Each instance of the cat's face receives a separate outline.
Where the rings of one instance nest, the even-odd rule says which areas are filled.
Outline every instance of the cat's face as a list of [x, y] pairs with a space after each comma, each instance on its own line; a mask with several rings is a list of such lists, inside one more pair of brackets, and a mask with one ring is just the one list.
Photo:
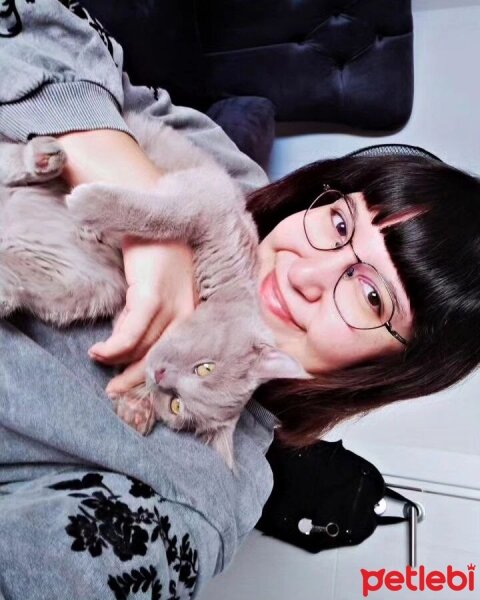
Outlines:
[[209, 301], [199, 305], [190, 318], [173, 329], [153, 347], [149, 354], [147, 364], [147, 385], [152, 394], [157, 417], [174, 429], [192, 431], [217, 448], [229, 464], [228, 452], [232, 450], [233, 431], [240, 414], [256, 388], [263, 382], [280, 377], [310, 377], [296, 360], [272, 347], [271, 335], [249, 306], [234, 303], [218, 304]]

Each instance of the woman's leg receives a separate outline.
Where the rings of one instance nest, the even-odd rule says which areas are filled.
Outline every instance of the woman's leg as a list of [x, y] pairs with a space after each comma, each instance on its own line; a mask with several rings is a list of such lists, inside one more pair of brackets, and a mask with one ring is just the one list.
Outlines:
[[[73, 600], [86, 598], [113, 599], [140, 598], [189, 598], [200, 584], [197, 538], [202, 538], [202, 543], [218, 548], [218, 534], [195, 512], [174, 502], [170, 502], [139, 481], [120, 474], [91, 470], [66, 470], [25, 482], [0, 486], [0, 593], [12, 600], [40, 599]], [[208, 557], [202, 554], [202, 567], [208, 568], [203, 559]]]
[[[169, 597], [188, 598], [202, 581], [213, 577], [222, 549], [220, 533], [226, 526], [213, 527], [206, 516], [226, 484], [216, 486], [211, 476], [209, 489], [203, 489], [199, 481], [207, 479], [202, 466], [211, 473], [213, 452], [199, 443], [161, 427], [146, 439], [120, 421], [102, 391], [110, 378], [111, 369], [98, 366], [87, 357], [87, 349], [95, 341], [109, 335], [110, 323], [57, 330], [27, 316], [19, 316], [9, 322], [0, 321], [0, 544], [0, 594], [12, 600], [43, 598], [58, 600], [82, 598], [133, 598], [140, 589], [146, 591], [149, 597]], [[220, 498], [216, 512], [227, 514], [229, 498]], [[202, 575], [199, 575], [199, 556], [202, 560]], [[206, 498], [211, 488], [214, 496]]]

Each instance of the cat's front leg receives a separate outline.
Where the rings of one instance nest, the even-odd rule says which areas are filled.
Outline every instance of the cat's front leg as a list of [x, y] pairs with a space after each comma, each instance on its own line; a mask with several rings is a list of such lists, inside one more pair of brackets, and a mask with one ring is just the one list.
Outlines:
[[[120, 188], [106, 184], [92, 183], [77, 185], [66, 198], [66, 204], [69, 210], [78, 222], [98, 233], [113, 232], [123, 234], [135, 233], [139, 226], [132, 224], [132, 220], [134, 209], [127, 200], [129, 195], [134, 193], [130, 190]], [[140, 213], [137, 219], [141, 222], [147, 222], [147, 212], [136, 209]]]
[[154, 192], [143, 192], [114, 185], [99, 183], [78, 185], [67, 197], [66, 203], [73, 216], [81, 223], [102, 234], [132, 235], [146, 239], [177, 240], [190, 241], [193, 232], [197, 230], [195, 217], [200, 210], [191, 206], [188, 211], [181, 201], [183, 191], [189, 184], [187, 177], [180, 185], [178, 178], [166, 174], [162, 178], [162, 182]]
[[62, 174], [67, 159], [66, 154], [60, 144], [54, 137], [40, 136], [34, 138], [25, 144], [5, 142], [0, 143], [0, 183], [7, 186], [11, 186], [41, 183], [52, 180]]
[[129, 425], [139, 433], [146, 436], [151, 432], [156, 421], [156, 417], [153, 402], [149, 394], [147, 397], [132, 390], [130, 393], [121, 395], [111, 399], [116, 413], [123, 421]]

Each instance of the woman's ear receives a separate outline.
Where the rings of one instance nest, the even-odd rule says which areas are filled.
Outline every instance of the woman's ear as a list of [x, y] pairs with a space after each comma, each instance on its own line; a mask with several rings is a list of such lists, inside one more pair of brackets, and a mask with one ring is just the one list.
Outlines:
[[267, 344], [261, 344], [258, 358], [254, 368], [256, 376], [260, 383], [279, 378], [287, 378], [310, 379], [314, 377], [304, 369], [300, 362], [288, 354], [274, 347]]

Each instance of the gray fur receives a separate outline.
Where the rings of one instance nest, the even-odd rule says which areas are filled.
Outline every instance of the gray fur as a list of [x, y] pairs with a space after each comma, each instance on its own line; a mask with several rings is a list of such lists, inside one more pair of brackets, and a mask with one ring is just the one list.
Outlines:
[[[107, 184], [87, 184], [76, 187], [70, 194], [58, 178], [65, 162], [63, 150], [55, 138], [38, 137], [23, 145], [0, 140], [0, 317], [22, 307], [53, 324], [64, 326], [75, 320], [114, 316], [124, 305], [126, 288], [120, 249], [124, 235], [163, 240], [180, 240], [190, 244], [194, 252], [195, 278], [201, 302], [192, 315], [164, 336], [153, 346], [148, 355], [145, 384], [114, 401], [117, 414], [142, 434], [148, 434], [158, 419], [175, 429], [191, 431], [218, 450], [230, 468], [234, 468], [233, 433], [240, 413], [256, 388], [265, 381], [281, 377], [310, 377], [297, 361], [274, 347], [273, 335], [261, 318], [257, 286], [257, 231], [240, 189], [232, 178], [212, 158], [174, 130], [143, 115], [128, 113], [125, 120], [148, 156], [164, 172], [154, 193], [148, 194]], [[201, 363], [215, 363], [215, 371], [201, 378], [193, 369]], [[175, 415], [170, 408], [173, 397], [181, 398], [182, 412]], [[165, 370], [161, 380], [156, 376], [160, 368]]]

